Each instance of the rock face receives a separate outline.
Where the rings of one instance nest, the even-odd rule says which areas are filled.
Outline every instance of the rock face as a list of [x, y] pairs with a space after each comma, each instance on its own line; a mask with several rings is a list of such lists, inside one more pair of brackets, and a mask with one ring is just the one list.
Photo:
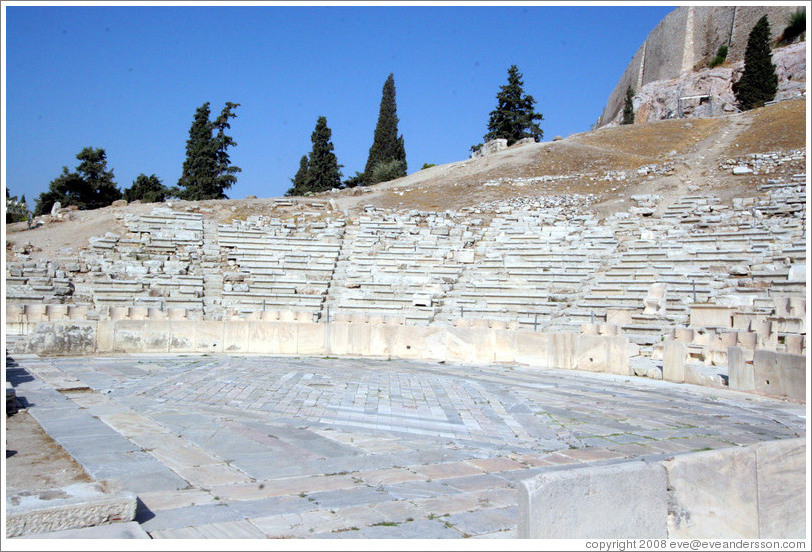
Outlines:
[[[714, 68], [684, 73], [673, 79], [656, 81], [646, 84], [636, 93], [633, 101], [637, 122], [645, 122], [682, 117], [709, 117], [739, 111], [736, 105], [736, 99], [732, 89], [732, 83], [739, 80], [744, 68], [744, 61]], [[798, 97], [805, 93], [806, 85], [806, 66], [805, 43], [800, 43], [773, 50], [773, 59], [779, 79], [779, 88], [776, 97], [777, 101]], [[622, 112], [618, 112], [606, 125], [611, 126], [619, 124], [622, 119]]]
[[[798, 6], [683, 6], [668, 14], [651, 32], [635, 54], [609, 97], [605, 108], [596, 125], [600, 127], [620, 120], [622, 113], [626, 90], [630, 86], [638, 93], [651, 83], [661, 81], [682, 80], [685, 75], [706, 68], [721, 44], [730, 46], [727, 61], [734, 66], [743, 61], [747, 41], [750, 31], [759, 18], [766, 14], [770, 23], [771, 38], [776, 39], [783, 33], [790, 15], [796, 10]], [[722, 67], [705, 76], [702, 93], [715, 92], [726, 78], [728, 89], [731, 75]], [[805, 52], [803, 56], [803, 70], [784, 68], [775, 59], [782, 48], [774, 51], [774, 62], [778, 67], [779, 76], [783, 69], [787, 75], [793, 75], [792, 81], [801, 80], [805, 87]], [[636, 117], [636, 121], [653, 120], [666, 117], [650, 117], [646, 114]], [[675, 114], [678, 85], [673, 92], [673, 107], [669, 110]], [[650, 111], [668, 114], [669, 108], [664, 107]], [[635, 111], [647, 102], [635, 100]], [[718, 103], [733, 104], [730, 100], [719, 98]], [[683, 89], [683, 96], [688, 96], [689, 90]], [[738, 75], [734, 74], [734, 79], [738, 81]], [[806, 48], [802, 42], [801, 51]]]

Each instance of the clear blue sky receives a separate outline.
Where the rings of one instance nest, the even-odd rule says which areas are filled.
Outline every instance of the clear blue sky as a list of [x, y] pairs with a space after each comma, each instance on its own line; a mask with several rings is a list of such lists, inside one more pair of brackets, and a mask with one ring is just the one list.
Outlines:
[[230, 133], [238, 145], [230, 150], [232, 162], [242, 168], [237, 184], [225, 192], [232, 198], [281, 196], [288, 189], [301, 157], [311, 149], [310, 137], [319, 116], [326, 116], [344, 178], [363, 170], [377, 119], [382, 87], [389, 73], [394, 73], [400, 133], [404, 134], [409, 174], [428, 163], [441, 164], [467, 159], [470, 145], [481, 142], [499, 87], [506, 83], [508, 66], [515, 63], [523, 75], [525, 91], [536, 99], [545, 141], [589, 130], [635, 51], [673, 6], [542, 6], [529, 4], [518, 6], [235, 6], [4, 6], [6, 17], [6, 184], [12, 195], [25, 195], [30, 204], [67, 165], [72, 171], [78, 163], [74, 156], [85, 146], [104, 148], [120, 189], [128, 188], [140, 173], [155, 174], [167, 185], [176, 185], [185, 156], [185, 145], [196, 107], [209, 100], [214, 117], [228, 100], [239, 103]]

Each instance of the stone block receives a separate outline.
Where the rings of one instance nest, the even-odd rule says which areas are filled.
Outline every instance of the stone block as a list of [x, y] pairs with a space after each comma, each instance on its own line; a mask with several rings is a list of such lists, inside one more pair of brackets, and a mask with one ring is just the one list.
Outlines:
[[223, 335], [223, 351], [227, 353], [245, 353], [250, 351], [251, 322], [239, 320], [231, 320], [224, 322]]
[[143, 530], [138, 522], [132, 521], [127, 522], [120, 522], [82, 528], [31, 534], [18, 538], [29, 539], [149, 539], [151, 538], [147, 532]]
[[730, 389], [744, 391], [755, 391], [753, 365], [745, 361], [744, 352], [742, 348], [738, 347], [730, 347], [728, 350], [728, 385]]
[[427, 360], [435, 360], [437, 361], [446, 360], [446, 356], [447, 329], [443, 327], [437, 327], [429, 326], [424, 328], [421, 344], [421, 358]]
[[515, 332], [511, 330], [501, 329], [496, 329], [492, 331], [493, 339], [493, 345], [494, 353], [493, 360], [496, 362], [515, 362]]
[[378, 324], [370, 324], [368, 328], [369, 338], [369, 354], [373, 356], [379, 356], [386, 357], [395, 356], [395, 344], [397, 336], [397, 326]]
[[109, 319], [114, 320], [122, 320], [126, 319], [129, 315], [129, 308], [125, 307], [111, 306], [108, 310], [108, 315]]
[[472, 343], [475, 332], [474, 328], [456, 327], [449, 327], [447, 331], [446, 359], [450, 362], [469, 363], [474, 361], [474, 357]]
[[253, 321], [249, 323], [249, 349], [251, 353], [266, 354], [296, 354], [297, 350], [297, 324], [292, 322], [277, 322]]
[[755, 351], [753, 363], [754, 377], [754, 384], [756, 392], [773, 396], [784, 397], [796, 400], [806, 400], [806, 357], [802, 355], [797, 355], [764, 350], [759, 349]]
[[394, 356], [401, 358], [421, 358], [422, 345], [423, 335], [426, 328], [418, 326], [404, 326], [394, 326], [397, 330], [395, 335], [394, 352]]
[[703, 386], [720, 387], [724, 387], [724, 380], [718, 368], [713, 366], [707, 365], [700, 363], [686, 363], [684, 366], [684, 383]]
[[736, 309], [731, 307], [712, 305], [692, 305], [690, 308], [690, 326], [700, 328], [710, 327], [733, 328], [733, 315]]
[[223, 349], [223, 322], [219, 321], [211, 321], [199, 320], [193, 322], [196, 326], [195, 339], [195, 350], [199, 352], [221, 352]]
[[667, 474], [669, 491], [668, 538], [677, 539], [706, 538], [758, 538], [757, 480], [756, 455], [751, 446], [742, 449], [731, 448], [681, 455], [663, 463]]
[[631, 309], [606, 308], [606, 322], [622, 326], [633, 322], [632, 315], [637, 313], [638, 311]]
[[196, 352], [196, 333], [197, 325], [195, 321], [174, 319], [170, 315], [171, 324], [170, 351], [174, 353], [187, 352]]
[[631, 375], [628, 352], [628, 338], [621, 336], [581, 335], [576, 336], [576, 369], [595, 372], [605, 372], [623, 375]]
[[297, 354], [319, 355], [328, 353], [328, 344], [326, 340], [328, 334], [327, 330], [328, 324], [310, 323], [299, 324], [297, 335]]
[[464, 249], [455, 251], [454, 258], [455, 258], [455, 262], [468, 264], [474, 262], [474, 249]]
[[562, 333], [549, 334], [549, 341], [547, 365], [548, 367], [568, 370], [575, 369], [576, 363], [576, 340], [578, 334], [570, 332]]
[[96, 322], [90, 321], [57, 321], [53, 322], [41, 322], [37, 324], [26, 338], [22, 348], [24, 352], [42, 355], [74, 355], [91, 354], [96, 351]]
[[549, 367], [548, 353], [550, 346], [550, 335], [539, 333], [519, 330], [515, 332], [514, 340], [515, 344], [515, 361], [519, 363], [546, 368]]
[[667, 520], [668, 502], [666, 472], [660, 464], [631, 461], [592, 467], [583, 467], [543, 472], [532, 479], [519, 482], [518, 489], [519, 508], [518, 537], [542, 539], [582, 539], [665, 538], [667, 534]]
[[96, 352], [110, 352], [113, 348], [113, 339], [115, 322], [108, 320], [99, 320], [97, 324]]
[[136, 505], [136, 496], [132, 493], [110, 488], [106, 482], [73, 484], [53, 491], [30, 494], [11, 495], [7, 497], [6, 537], [10, 537], [95, 526], [107, 523], [132, 521], [135, 517]]
[[795, 334], [786, 335], [784, 341], [787, 353], [793, 354], [800, 355], [804, 354], [805, 350], [805, 335]]
[[349, 354], [350, 350], [349, 344], [350, 342], [350, 335], [357, 325], [352, 325], [348, 323], [340, 323], [336, 322], [328, 325], [328, 331], [327, 340], [329, 353], [339, 355]]
[[140, 352], [143, 348], [144, 328], [147, 321], [122, 319], [116, 320], [113, 337], [113, 350], [119, 352]]
[[476, 363], [490, 363], [494, 361], [495, 351], [495, 344], [494, 335], [495, 331], [486, 327], [484, 328], [472, 328], [470, 346], [472, 361]]
[[167, 320], [150, 320], [144, 324], [143, 349], [144, 352], [168, 352], [171, 332], [170, 331], [170, 322]]
[[806, 539], [805, 533], [808, 503], [806, 493], [806, 450], [804, 438], [759, 443], [755, 446], [757, 470], [758, 494], [759, 539]]
[[420, 293], [418, 294], [414, 294], [412, 300], [412, 306], [432, 307], [432, 298], [430, 294]]
[[788, 272], [788, 281], [795, 282], [806, 282], [806, 271], [805, 264], [792, 264]]
[[687, 359], [687, 344], [677, 341], [670, 341], [668, 340], [664, 342], [663, 353], [663, 379], [667, 381], [677, 382], [681, 383], [685, 381], [685, 366]]
[[371, 333], [370, 331], [371, 325], [365, 323], [361, 324], [351, 324], [348, 336], [347, 351], [348, 354], [360, 356], [366, 356], [370, 355], [371, 347]]

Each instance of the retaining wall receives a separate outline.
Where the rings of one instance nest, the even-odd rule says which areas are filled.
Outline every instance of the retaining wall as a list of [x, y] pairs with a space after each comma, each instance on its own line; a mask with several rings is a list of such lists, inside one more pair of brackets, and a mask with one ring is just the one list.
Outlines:
[[627, 461], [598, 466], [554, 469], [519, 483], [519, 538], [563, 538], [595, 539], [654, 538], [660, 539], [725, 538], [774, 539], [805, 538], [806, 522], [806, 447], [804, 438], [760, 443], [744, 447], [689, 453], [658, 461]]
[[64, 321], [38, 323], [21, 348], [26, 352], [44, 355], [72, 355], [145, 352], [166, 353], [202, 353], [332, 355], [376, 356], [469, 363], [514, 362], [547, 368], [572, 369], [630, 375], [629, 342], [625, 336], [602, 336], [571, 333], [541, 333], [529, 331], [476, 328], [337, 323], [309, 323], [257, 321], [149, 320], [106, 320], [102, 321]]

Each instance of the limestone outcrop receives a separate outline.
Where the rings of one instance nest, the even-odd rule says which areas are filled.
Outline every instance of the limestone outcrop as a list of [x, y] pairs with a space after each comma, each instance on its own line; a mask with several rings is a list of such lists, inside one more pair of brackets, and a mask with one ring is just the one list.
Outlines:
[[[618, 121], [621, 116], [627, 89], [630, 85], [637, 94], [651, 83], [676, 80], [673, 85], [666, 85], [661, 94], [653, 94], [649, 87], [649, 96], [658, 96], [674, 106], [651, 106], [639, 120], [655, 120], [655, 114], [677, 116], [676, 104], [681, 81], [685, 81], [683, 97], [692, 86], [701, 89], [703, 94], [723, 92], [730, 86], [724, 84], [724, 79], [732, 76], [723, 68], [696, 77], [691, 74], [706, 68], [720, 46], [726, 45], [730, 48], [725, 62], [734, 67], [743, 62], [748, 36], [755, 23], [764, 15], [768, 16], [772, 38], [776, 39], [783, 33], [789, 17], [798, 6], [774, 6], [682, 6], [669, 13], [651, 32], [635, 54], [609, 97], [595, 127], [601, 127]], [[805, 44], [801, 44], [804, 71], [798, 71], [799, 64], [794, 62], [792, 67], [784, 67], [775, 61], [778, 70], [793, 78], [782, 79], [785, 89], [780, 92], [794, 96], [800, 76], [805, 74]], [[712, 103], [732, 105], [724, 95], [712, 98]], [[783, 48], [774, 49], [774, 57], [781, 57]], [[640, 101], [639, 105], [646, 105], [646, 101]], [[737, 80], [739, 75], [733, 74], [733, 78]], [[795, 81], [788, 87], [789, 80]], [[805, 76], [802, 85], [805, 90]]]

